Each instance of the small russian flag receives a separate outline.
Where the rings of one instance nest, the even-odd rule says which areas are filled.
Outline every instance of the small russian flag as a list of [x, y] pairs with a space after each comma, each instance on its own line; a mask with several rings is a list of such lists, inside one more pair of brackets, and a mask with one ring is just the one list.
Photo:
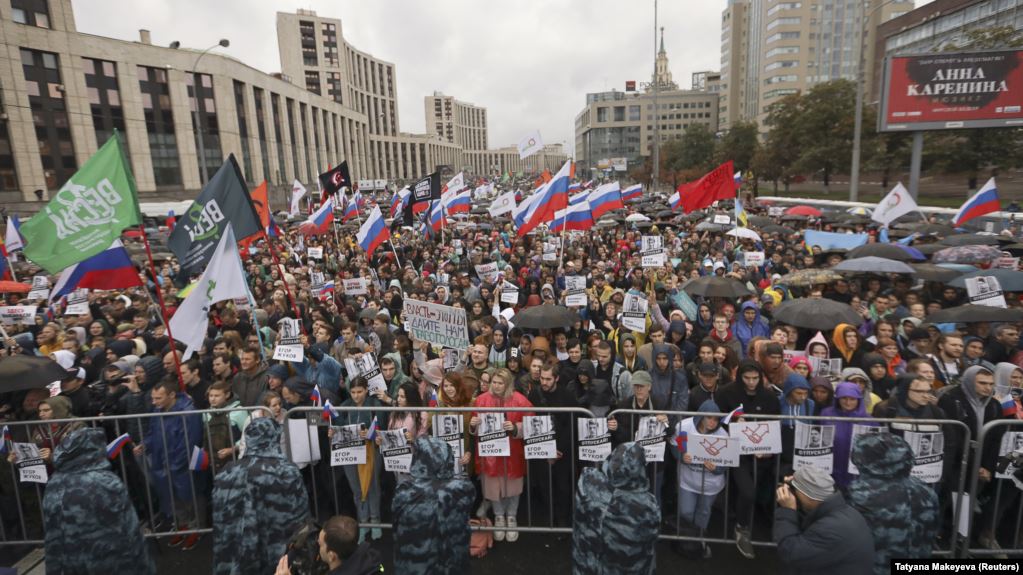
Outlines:
[[622, 199], [628, 201], [628, 200], [637, 199], [642, 196], [642, 184], [636, 184], [621, 191]]
[[314, 387], [310, 395], [310, 399], [313, 403], [314, 406], [319, 406], [321, 401], [321, 395], [319, 390], [318, 385], [314, 385]]
[[2, 431], [2, 441], [0, 441], [0, 454], [6, 455], [10, 451], [13, 440], [9, 427], [5, 425]]
[[132, 437], [127, 433], [125, 433], [116, 438], [107, 445], [106, 450], [108, 459], [112, 460], [116, 459], [126, 445], [132, 442]]
[[332, 422], [332, 418], [337, 417], [338, 413], [334, 407], [333, 407], [328, 399], [324, 404], [322, 413], [322, 417], [325, 421]]
[[721, 424], [728, 425], [732, 420], [743, 416], [744, 412], [743, 405], [741, 404], [724, 417]]
[[680, 454], [684, 454], [687, 452], [688, 436], [687, 432], [682, 431], [680, 427], [677, 431], [675, 439]]
[[436, 407], [439, 405], [438, 401], [438, 397], [435, 389], [431, 387], [430, 395], [428, 402], [428, 407]]
[[737, 185], [741, 184], [743, 180], [741, 171], [736, 171], [733, 176], [734, 183]]
[[1017, 412], [1017, 406], [1015, 401], [1011, 395], [1007, 395], [1001, 402], [1001, 406], [1002, 412], [1003, 417], [1014, 416]]
[[372, 441], [376, 438], [378, 430], [378, 420], [376, 416], [374, 416], [369, 427], [367, 434], [367, 439]]
[[194, 471], [203, 471], [208, 469], [209, 465], [209, 456], [206, 451], [198, 446], [194, 446], [192, 452], [189, 468]]

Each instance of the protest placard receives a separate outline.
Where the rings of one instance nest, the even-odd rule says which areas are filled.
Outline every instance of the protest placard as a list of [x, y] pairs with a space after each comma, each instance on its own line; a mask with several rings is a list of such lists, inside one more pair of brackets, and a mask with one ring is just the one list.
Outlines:
[[454, 459], [454, 467], [455, 473], [461, 473], [461, 465], [459, 461], [464, 453], [463, 435], [464, 433], [463, 418], [461, 414], [445, 414], [432, 416], [432, 432], [433, 436], [446, 442], [451, 448]]
[[964, 279], [968, 295], [971, 304], [984, 305], [1003, 308], [1007, 307], [1003, 292], [997, 277], [991, 276], [978, 276]]
[[519, 296], [519, 291], [517, 286], [506, 281], [501, 284], [501, 290], [500, 299], [501, 303], [518, 304]]
[[709, 462], [721, 467], [738, 467], [741, 453], [741, 440], [733, 437], [717, 435], [688, 434], [686, 452], [691, 456], [693, 464], [701, 464]]
[[763, 265], [765, 261], [765, 253], [758, 251], [756, 252], [742, 252], [743, 264], [746, 267], [758, 267]]
[[499, 274], [497, 262], [491, 262], [493, 263], [479, 264], [474, 266], [478, 277], [483, 281], [490, 284], [496, 283]]
[[13, 451], [15, 455], [15, 466], [18, 470], [19, 474], [19, 481], [23, 482], [44, 483], [48, 482], [48, 475], [45, 463], [40, 454], [39, 449], [34, 443], [29, 443], [13, 442]]
[[555, 459], [557, 455], [555, 436], [552, 419], [548, 414], [540, 416], [524, 416], [523, 421], [525, 452], [525, 459]]
[[37, 307], [32, 304], [27, 306], [0, 306], [0, 322], [6, 325], [22, 324], [23, 325], [33, 325]]
[[323, 259], [323, 247], [307, 247], [307, 257], [315, 259]]
[[49, 297], [50, 289], [50, 285], [48, 277], [44, 275], [36, 275], [32, 279], [31, 288], [25, 299], [36, 300], [46, 299]]
[[299, 319], [283, 318], [278, 322], [277, 331], [278, 337], [275, 346], [272, 359], [300, 363], [304, 360], [304, 349], [301, 343], [301, 337]]
[[85, 315], [90, 313], [88, 298], [88, 289], [78, 289], [67, 296], [67, 305], [65, 311], [65, 315]]
[[765, 454], [776, 454], [781, 453], [781, 434], [780, 421], [774, 420], [757, 420], [753, 421], [746, 421], [734, 422], [729, 425], [730, 436], [738, 440], [740, 455]]
[[835, 430], [835, 425], [806, 424], [800, 421], [795, 421], [795, 435], [793, 465], [795, 470], [809, 466], [815, 467], [828, 473], [832, 473], [833, 461], [833, 449]]
[[510, 442], [507, 431], [503, 428], [505, 420], [504, 414], [499, 412], [485, 412], [478, 416], [480, 420], [478, 430], [478, 456], [510, 456]]
[[351, 278], [343, 280], [343, 287], [345, 295], [363, 295], [367, 294], [367, 280], [364, 278]]
[[644, 449], [646, 462], [664, 462], [666, 438], [665, 432], [666, 428], [665, 424], [658, 420], [656, 416], [646, 416], [640, 418], [635, 437], [637, 443], [641, 445]]
[[384, 462], [384, 467], [385, 471], [400, 473], [411, 473], [412, 449], [407, 440], [404, 428], [399, 429], [379, 431], [381, 439], [380, 447]]
[[423, 341], [444, 347], [462, 350], [467, 349], [469, 345], [469, 341], [465, 309], [448, 306], [406, 298], [403, 302], [403, 317], [408, 333], [414, 341]]
[[588, 298], [586, 292], [586, 276], [566, 276], [565, 279], [566, 290], [565, 295], [565, 306], [586, 306], [588, 303]]
[[611, 440], [608, 428], [608, 420], [604, 418], [581, 418], [577, 420], [579, 443], [579, 461], [604, 461], [611, 455]]
[[353, 465], [366, 463], [366, 442], [361, 436], [362, 424], [353, 424], [349, 425], [332, 427], [333, 433], [331, 440], [331, 466]]
[[637, 294], [627, 293], [624, 298], [621, 325], [628, 330], [639, 332], [645, 332], [648, 307], [648, 302], [646, 298]]

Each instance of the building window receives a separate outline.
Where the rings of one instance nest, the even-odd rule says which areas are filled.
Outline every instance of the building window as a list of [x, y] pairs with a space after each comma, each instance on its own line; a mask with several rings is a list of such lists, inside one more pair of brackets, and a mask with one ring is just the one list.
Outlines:
[[765, 53], [765, 58], [769, 58], [780, 55], [795, 54], [799, 53], [799, 46], [792, 46], [790, 47], [781, 47], [775, 48], [770, 50]]
[[253, 87], [254, 107], [256, 119], [256, 124], [260, 147], [260, 153], [263, 169], [263, 179], [269, 182], [273, 181], [277, 182], [281, 181], [279, 176], [276, 180], [271, 180], [269, 159], [265, 123], [265, 114], [264, 93], [262, 89]]
[[182, 180], [179, 155], [169, 93], [169, 87], [166, 68], [138, 66], [137, 70], [153, 166], [154, 180], [157, 186], [182, 186]]
[[597, 109], [597, 122], [608, 122], [608, 108], [602, 107]]
[[[210, 177], [223, 163], [219, 133], [219, 125], [215, 105], [212, 75], [199, 73], [187, 76], [188, 92], [192, 112], [198, 111], [199, 126], [195, 126], [195, 115], [192, 119], [196, 142], [197, 153], [199, 148], [199, 139], [201, 135], [205, 155], [199, 160], [205, 165], [207, 173]], [[200, 167], [200, 176], [202, 171]]]
[[[282, 127], [282, 117], [280, 107], [280, 99], [278, 94], [271, 93], [271, 109], [273, 117], [275, 137], [277, 143], [278, 169], [278, 183], [287, 179], [286, 172], [286, 168], [284, 151], [285, 141], [282, 136], [283, 132]], [[297, 178], [297, 172], [295, 177]]]
[[778, 26], [793, 25], [799, 25], [801, 22], [801, 18], [797, 17], [789, 17], [787, 18], [783, 17], [781, 18], [777, 18], [773, 20], [768, 23], [766, 29], [771, 30]]
[[625, 120], [625, 106], [616, 106], [614, 109], [614, 121], [619, 122]]
[[300, 175], [300, 172], [298, 160], [298, 150], [295, 130], [294, 105], [294, 101], [287, 97], [285, 107], [288, 120], [288, 128], [292, 150], [292, 161], [294, 177], [299, 179]]
[[83, 58], [83, 66], [85, 73], [85, 79], [94, 129], [98, 146], [102, 147], [113, 135], [116, 128], [120, 142], [126, 153], [130, 158], [130, 151], [127, 144], [123, 109], [121, 104], [115, 62], [93, 59]]
[[43, 28], [51, 28], [48, 5], [48, 0], [11, 0], [12, 14], [12, 19], [18, 23], [35, 26]]
[[249, 133], [246, 110], [245, 95], [245, 84], [234, 80], [233, 85], [238, 125], [242, 151], [242, 169], [246, 182], [253, 183], [251, 164], [251, 156], [249, 142]]
[[[0, 121], [0, 191], [16, 191], [18, 188], [18, 183], [16, 170], [13, 153], [13, 149], [6, 121]], [[2, 90], [0, 90], [0, 109], [3, 109]]]
[[343, 92], [340, 73], [336, 72], [328, 72], [326, 77], [327, 83], [327, 95], [333, 99], [337, 103], [343, 104]]
[[786, 60], [788, 61], [779, 61], [771, 63], [765, 66], [764, 70], [768, 72], [778, 69], [787, 68], [794, 68], [799, 66], [799, 61]]
[[801, 8], [801, 2], [787, 2], [785, 3], [779, 3], [767, 10], [767, 15], [768, 17], [772, 16], [779, 11], [784, 10], [798, 9]]
[[318, 95], [321, 95], [320, 80], [319, 72], [306, 70], [305, 73], [305, 79], [306, 89]]
[[56, 190], [73, 175], [77, 168], [67, 109], [64, 97], [64, 88], [58, 67], [58, 58], [56, 54], [32, 50], [21, 49], [21, 58], [26, 84], [29, 89], [29, 101], [34, 121], [39, 150], [48, 190]]

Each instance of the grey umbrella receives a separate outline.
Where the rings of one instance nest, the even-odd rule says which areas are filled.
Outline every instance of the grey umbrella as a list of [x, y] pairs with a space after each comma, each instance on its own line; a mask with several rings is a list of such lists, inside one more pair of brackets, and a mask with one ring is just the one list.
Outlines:
[[681, 287], [688, 295], [697, 295], [707, 297], [716, 297], [737, 298], [752, 294], [745, 284], [737, 280], [730, 278], [711, 276], [704, 276], [687, 282]]
[[719, 224], [714, 223], [710, 221], [705, 221], [696, 225], [695, 228], [696, 231], [720, 231], [724, 230], [726, 226]]
[[850, 305], [824, 298], [800, 298], [783, 302], [775, 308], [773, 316], [774, 320], [784, 324], [827, 332], [833, 330], [838, 324], [847, 323], [857, 327], [864, 320]]
[[903, 262], [915, 259], [910, 252], [896, 245], [884, 243], [868, 243], [850, 250], [848, 254], [850, 258], [860, 258], [870, 256], [888, 259]]
[[983, 305], [967, 304], [941, 310], [932, 314], [927, 317], [927, 323], [972, 323], [1018, 321], [1023, 320], [1023, 310], [1016, 308], [1003, 308]]
[[916, 271], [907, 264], [901, 261], [873, 256], [866, 256], [864, 257], [854, 258], [843, 261], [831, 268], [835, 271], [853, 273], [881, 273], [912, 274]]
[[999, 244], [999, 240], [996, 236], [976, 234], [960, 234], [947, 237], [939, 241], [940, 244], [947, 246], [982, 245], [994, 246]]
[[517, 313], [510, 321], [516, 326], [525, 329], [546, 329], [570, 327], [577, 321], [581, 319], [578, 312], [561, 305], [539, 305], [527, 308]]
[[1023, 291], [1023, 271], [1007, 269], [991, 269], [987, 270], [979, 270], [968, 273], [948, 282], [949, 286], [960, 288], [966, 288], [966, 280], [972, 278], [984, 276], [992, 276], [996, 278], [1003, 291], [1008, 291], [1012, 292]]
[[937, 265], [928, 263], [915, 263], [910, 265], [914, 270], [915, 275], [919, 278], [929, 281], [933, 281], [946, 282], [954, 279], [962, 275], [962, 272]]

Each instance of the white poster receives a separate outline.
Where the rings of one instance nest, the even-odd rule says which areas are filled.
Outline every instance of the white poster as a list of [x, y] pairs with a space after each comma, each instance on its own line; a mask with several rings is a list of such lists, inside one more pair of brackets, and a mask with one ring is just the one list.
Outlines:
[[[854, 423], [853, 426], [850, 442], [850, 446], [855, 445], [856, 440], [859, 435], [871, 433], [877, 433], [888, 432], [885, 426], [874, 426]], [[852, 460], [852, 448], [850, 447], [849, 453], [848, 472], [851, 474], [858, 475], [859, 473], [858, 469]]]
[[367, 294], [367, 280], [364, 278], [343, 279], [343, 287], [345, 295], [363, 295]]
[[367, 380], [369, 394], [375, 396], [381, 391], [387, 394], [387, 383], [379, 367], [374, 367], [361, 375]]
[[780, 421], [776, 420], [754, 421], [744, 421], [734, 422], [729, 425], [731, 438], [738, 440], [740, 455], [765, 454], [777, 454], [782, 452]]
[[610, 433], [608, 429], [608, 420], [604, 418], [581, 418], [577, 419], [579, 443], [579, 461], [605, 461], [610, 455], [612, 450]]
[[1014, 257], [1008, 252], [1003, 251], [1002, 256], [997, 259], [993, 267], [997, 269], [1003, 269], [1018, 270], [1020, 257]]
[[442, 361], [442, 366], [446, 372], [447, 371], [456, 369], [460, 365], [461, 354], [459, 350], [451, 349], [444, 349], [441, 351]]
[[23, 325], [34, 325], [34, 318], [37, 308], [36, 306], [28, 305], [26, 306], [0, 306], [0, 322], [6, 325], [13, 325], [19, 323]]
[[413, 341], [425, 341], [432, 344], [450, 348], [463, 350], [469, 347], [469, 339], [465, 309], [406, 298], [403, 302], [403, 317], [408, 333]]
[[381, 438], [381, 442], [380, 447], [383, 458], [385, 471], [401, 473], [410, 473], [412, 460], [412, 447], [408, 444], [404, 428], [393, 430], [383, 430], [378, 432]]
[[525, 453], [525, 459], [555, 459], [557, 455], [555, 436], [551, 415], [542, 415], [540, 416], [525, 416], [523, 422]]
[[518, 304], [519, 298], [519, 291], [517, 286], [506, 281], [501, 286], [501, 292], [500, 299], [501, 303], [505, 303], [514, 305]]
[[997, 277], [991, 276], [979, 276], [965, 279], [968, 296], [971, 304], [982, 305], [1005, 308], [1007, 307], [1003, 292]]
[[31, 288], [26, 297], [29, 300], [35, 300], [46, 299], [49, 297], [50, 287], [48, 276], [42, 275], [36, 275], [32, 277]]
[[719, 215], [714, 215], [713, 220], [713, 224], [727, 225], [731, 223], [731, 219], [728, 215], [718, 214]]
[[352, 424], [350, 425], [332, 427], [333, 433], [331, 440], [331, 466], [338, 466], [362, 464], [366, 464], [366, 442], [361, 436], [360, 432], [362, 428], [361, 424]]
[[290, 216], [298, 216], [300, 212], [300, 200], [306, 193], [306, 188], [296, 179], [293, 183], [291, 200], [290, 205]]
[[544, 243], [542, 257], [542, 261], [547, 262], [556, 262], [558, 259], [557, 246], [551, 243]]
[[352, 379], [361, 375], [365, 375], [378, 366], [374, 356], [369, 353], [364, 353], [355, 356], [351, 356], [344, 359], [344, 363], [349, 379]]
[[765, 252], [742, 252], [744, 267], [758, 267], [763, 265], [765, 261]]
[[931, 484], [940, 482], [942, 476], [944, 451], [944, 434], [939, 428], [932, 431], [903, 431], [903, 437], [909, 444], [914, 454], [914, 464], [911, 472], [911, 476]]
[[507, 432], [504, 428], [505, 417], [503, 413], [496, 412], [479, 413], [478, 440], [478, 456], [510, 456], [510, 441]]
[[738, 467], [740, 459], [741, 442], [735, 438], [722, 435], [712, 435], [688, 434], [686, 447], [687, 453], [691, 456], [693, 464], [701, 464], [708, 461], [720, 467]]
[[299, 465], [318, 462], [320, 458], [320, 451], [318, 431], [316, 425], [311, 425], [306, 418], [299, 419], [286, 419], [288, 428], [289, 448], [292, 462]]
[[307, 247], [307, 254], [309, 258], [318, 259], [323, 259], [323, 247]]
[[808, 424], [796, 420], [795, 427], [795, 435], [793, 464], [794, 470], [809, 466], [815, 467], [828, 473], [833, 472], [833, 446], [835, 430], [835, 425]]
[[460, 460], [464, 453], [463, 434], [464, 434], [463, 417], [459, 414], [444, 414], [432, 416], [432, 432], [433, 436], [444, 441], [450, 446], [454, 459], [454, 470], [456, 474], [461, 473], [461, 469]]
[[19, 481], [23, 482], [44, 483], [48, 482], [48, 475], [44, 460], [41, 458], [38, 447], [33, 443], [27, 443], [13, 442], [13, 451], [15, 455], [15, 463], [19, 473]]
[[785, 208], [782, 206], [769, 206], [768, 209], [768, 216], [773, 217], [778, 217], [784, 215]]
[[648, 303], [647, 299], [640, 295], [627, 293], [624, 298], [621, 322], [622, 327], [632, 331], [641, 332], [645, 332], [648, 307]]
[[491, 263], [481, 264], [475, 265], [475, 269], [478, 277], [483, 281], [490, 284], [496, 283], [499, 274], [498, 269], [498, 265], [495, 261]]
[[663, 238], [658, 235], [653, 235], [649, 236], [645, 235], [641, 237], [641, 253], [644, 253], [662, 249], [663, 247]]
[[566, 276], [565, 279], [566, 290], [565, 295], [565, 306], [584, 306], [588, 305], [588, 298], [586, 292], [586, 276]]
[[641, 255], [641, 267], [645, 268], [658, 267], [663, 266], [666, 261], [666, 256], [663, 250], [655, 250], [655, 251], [643, 253]]
[[635, 439], [644, 449], [646, 462], [663, 462], [664, 458], [666, 441], [666, 425], [658, 420], [656, 416], [646, 416], [640, 418], [636, 432]]
[[272, 359], [301, 363], [304, 359], [304, 349], [301, 343], [299, 319], [283, 318], [278, 323], [278, 338], [276, 342]]
[[88, 289], [78, 289], [67, 296], [67, 305], [65, 311], [65, 315], [84, 315], [89, 314]]
[[[1000, 457], [1008, 455], [1014, 452], [1019, 452], [1023, 453], [1023, 432], [1015, 431], [1007, 431], [1002, 437], [999, 452]], [[996, 478], [1008, 479], [1012, 476], [1018, 468], [1010, 463], [1003, 472], [996, 472]]]
[[812, 356], [808, 358], [810, 362], [812, 370], [811, 372], [813, 377], [837, 378], [840, 376], [842, 368], [841, 358], [837, 358], [823, 359]]

